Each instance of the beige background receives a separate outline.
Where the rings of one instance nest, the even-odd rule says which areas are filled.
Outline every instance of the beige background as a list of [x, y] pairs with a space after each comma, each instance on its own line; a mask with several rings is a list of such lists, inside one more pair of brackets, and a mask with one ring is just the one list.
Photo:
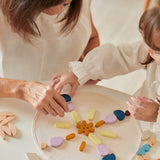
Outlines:
[[[101, 43], [102, 44], [109, 42], [113, 43], [116, 45], [122, 43], [131, 43], [138, 40], [142, 39], [140, 34], [138, 30], [138, 23], [141, 15], [143, 11], [144, 1], [145, 0], [92, 0], [92, 2], [91, 9], [94, 22], [99, 32]], [[113, 78], [110, 80], [104, 80], [98, 83], [100, 85], [106, 86], [129, 94], [133, 94], [141, 85], [145, 79], [145, 74], [146, 74], [144, 70], [140, 70], [133, 73], [124, 76], [120, 76]]]

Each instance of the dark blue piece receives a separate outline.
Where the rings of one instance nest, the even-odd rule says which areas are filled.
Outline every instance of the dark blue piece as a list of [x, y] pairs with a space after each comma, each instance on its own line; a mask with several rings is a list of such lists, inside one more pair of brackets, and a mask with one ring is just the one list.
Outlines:
[[67, 102], [71, 101], [71, 97], [70, 96], [66, 94], [63, 94], [60, 96], [64, 97], [66, 102]]
[[125, 117], [125, 113], [121, 110], [116, 110], [113, 112], [115, 116], [116, 116], [118, 120], [122, 121]]
[[102, 158], [102, 160], [116, 160], [116, 157], [113, 152], [112, 154], [110, 154]]

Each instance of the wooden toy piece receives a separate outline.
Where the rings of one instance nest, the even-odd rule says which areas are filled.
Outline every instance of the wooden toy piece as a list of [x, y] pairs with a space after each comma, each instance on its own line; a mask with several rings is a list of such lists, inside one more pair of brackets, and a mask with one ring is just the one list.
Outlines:
[[146, 154], [147, 155], [142, 155], [143, 160], [150, 160], [150, 156]]
[[125, 117], [125, 113], [121, 110], [116, 110], [113, 112], [119, 121], [122, 121]]
[[62, 145], [64, 140], [63, 138], [59, 136], [60, 137], [52, 137], [49, 142], [49, 145], [52, 147], [58, 147]]
[[11, 123], [8, 123], [8, 126], [11, 131], [12, 136], [15, 137], [17, 134], [17, 130], [15, 126]]
[[5, 134], [1, 129], [0, 131], [0, 136], [4, 141], [5, 139]]
[[11, 116], [15, 116], [13, 113], [5, 111], [6, 112], [0, 112], [0, 116], [7, 116], [5, 117], [9, 116], [7, 117]]
[[75, 133], [70, 133], [72, 134], [67, 135], [65, 139], [68, 140], [73, 139], [75, 137]]
[[12, 136], [11, 130], [7, 127], [5, 126], [0, 126], [0, 129], [9, 136]]
[[89, 133], [88, 138], [89, 136], [89, 138], [94, 144], [98, 145], [102, 143], [101, 140], [96, 137], [93, 133]]
[[5, 125], [10, 122], [14, 120], [15, 118], [15, 116], [10, 116], [12, 117], [8, 117], [4, 119], [1, 123], [1, 125]]
[[156, 144], [157, 140], [154, 138], [151, 139], [146, 142], [150, 147], [153, 147], [154, 144]]
[[0, 122], [4, 120], [6, 117], [7, 116], [0, 116]]
[[81, 151], [81, 153], [84, 149], [86, 145], [86, 142], [84, 141], [82, 141], [81, 146], [80, 144], [79, 151]]
[[88, 115], [88, 120], [92, 121], [94, 119], [95, 113], [96, 110], [93, 108], [91, 109], [90, 110], [90, 111]]
[[148, 140], [150, 138], [151, 134], [152, 133], [148, 130], [147, 130], [143, 132], [142, 135], [141, 140], [144, 141]]
[[95, 124], [95, 127], [97, 128], [103, 125], [105, 122], [106, 121], [102, 120], [98, 122]]
[[41, 150], [44, 150], [49, 146], [45, 143], [41, 143], [40, 146]]
[[116, 160], [116, 157], [114, 153], [107, 155], [106, 156], [101, 159], [103, 160]]
[[36, 153], [26, 153], [26, 158], [29, 160], [40, 160], [40, 159]]
[[136, 160], [144, 160], [142, 156], [137, 156]]
[[127, 110], [126, 109], [125, 114], [126, 116], [130, 116], [130, 112]]
[[71, 124], [68, 122], [64, 122], [58, 121], [60, 122], [55, 122], [55, 127], [58, 128], [63, 128], [67, 129], [71, 127]]
[[65, 100], [66, 102], [70, 102], [71, 101], [71, 97], [67, 94], [63, 94], [61, 95]]
[[107, 137], [113, 138], [117, 138], [117, 133], [108, 131], [107, 130], [103, 130], [102, 132], [101, 130], [101, 135]]
[[76, 111], [72, 111], [71, 114], [75, 123], [79, 123], [81, 121], [77, 112]]
[[98, 154], [102, 157], [103, 157], [109, 154], [109, 149], [105, 146], [101, 144], [99, 145], [97, 145], [96, 149]]
[[111, 124], [116, 123], [117, 119], [117, 118], [114, 114], [110, 114], [108, 115], [104, 118], [104, 122], [107, 124]]
[[90, 132], [94, 132], [95, 130], [93, 127], [92, 129], [93, 123], [91, 123], [87, 124], [86, 121], [82, 121], [82, 124], [78, 123], [77, 126], [78, 129], [79, 127], [78, 134], [84, 133], [87, 137], [88, 136]]

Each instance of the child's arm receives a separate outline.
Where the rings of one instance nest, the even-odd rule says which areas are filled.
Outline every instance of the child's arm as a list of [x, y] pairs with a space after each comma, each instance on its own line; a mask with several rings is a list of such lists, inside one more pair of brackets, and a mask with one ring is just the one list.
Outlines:
[[125, 74], [144, 67], [144, 66], [140, 64], [146, 59], [147, 53], [145, 50], [144, 43], [140, 42], [137, 42], [137, 43], [130, 45], [125, 44], [117, 47], [111, 44], [106, 44], [102, 46], [96, 48], [89, 52], [83, 61], [83, 62], [76, 61], [74, 62], [70, 62], [70, 68], [72, 72], [67, 75], [58, 76], [58, 78], [53, 78], [53, 83], [56, 83], [56, 88], [58, 92], [60, 92], [65, 84], [72, 84], [71, 88], [75, 88], [70, 92], [74, 93], [78, 83], [81, 85], [85, 84], [88, 80], [92, 79], [93, 80], [110, 78], [114, 76]]

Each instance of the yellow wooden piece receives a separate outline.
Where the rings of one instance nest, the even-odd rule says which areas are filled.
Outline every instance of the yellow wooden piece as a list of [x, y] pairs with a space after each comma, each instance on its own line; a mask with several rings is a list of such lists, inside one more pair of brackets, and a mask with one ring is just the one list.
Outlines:
[[88, 138], [89, 136], [89, 138], [94, 144], [98, 145], [102, 143], [100, 139], [96, 137], [93, 133], [89, 133]]
[[60, 122], [55, 122], [55, 127], [58, 128], [66, 128], [66, 129], [71, 127], [71, 124], [68, 122], [62, 122], [58, 121]]
[[91, 109], [90, 110], [90, 111], [88, 115], [88, 120], [92, 121], [95, 115], [95, 111], [97, 111], [93, 108]]
[[80, 119], [76, 111], [72, 111], [71, 114], [75, 123], [79, 123], [80, 121]]
[[104, 130], [102, 132], [101, 130], [101, 135], [107, 137], [113, 138], [117, 138], [117, 133]]

